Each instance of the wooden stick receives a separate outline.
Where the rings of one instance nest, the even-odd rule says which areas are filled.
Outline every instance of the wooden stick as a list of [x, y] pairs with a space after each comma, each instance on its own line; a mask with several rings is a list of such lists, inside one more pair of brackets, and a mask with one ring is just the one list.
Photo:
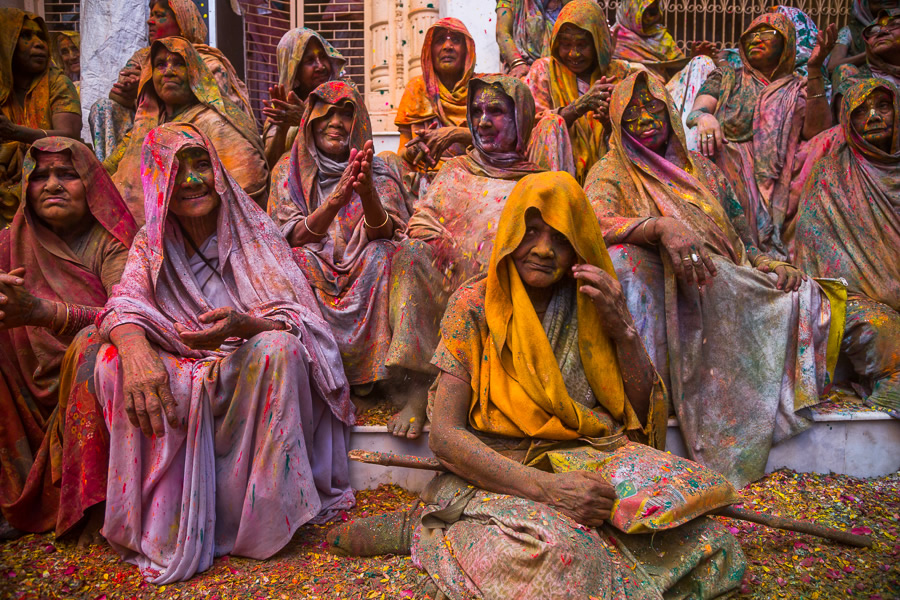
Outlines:
[[874, 543], [870, 536], [858, 535], [835, 528], [825, 526], [812, 522], [783, 517], [762, 513], [758, 513], [734, 506], [727, 506], [715, 511], [711, 514], [752, 522], [774, 528], [812, 535], [851, 546], [869, 548]]
[[[856, 547], [871, 547], [873, 542], [870, 536], [857, 535], [838, 529], [806, 521], [760, 513], [733, 506], [728, 506], [714, 511], [710, 514], [751, 522], [771, 527], [815, 536]], [[448, 470], [435, 458], [393, 454], [395, 453], [360, 450], [352, 450], [347, 454], [351, 460], [372, 464], [445, 472]]]

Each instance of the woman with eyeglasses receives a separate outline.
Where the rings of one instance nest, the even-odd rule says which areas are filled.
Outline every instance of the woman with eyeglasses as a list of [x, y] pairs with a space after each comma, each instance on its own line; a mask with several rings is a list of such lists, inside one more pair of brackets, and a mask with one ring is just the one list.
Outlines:
[[817, 402], [826, 380], [826, 348], [830, 332], [843, 314], [839, 299], [833, 304], [819, 285], [788, 264], [761, 252], [751, 241], [743, 242], [748, 226], [742, 208], [722, 171], [709, 159], [687, 149], [681, 122], [666, 88], [655, 78], [641, 72], [629, 77], [615, 88], [610, 103], [611, 133], [610, 151], [591, 169], [584, 189], [595, 211], [637, 329], [672, 398], [682, 432], [693, 459], [726, 475], [738, 487], [762, 477], [771, 445], [803, 430], [807, 423], [794, 411]]
[[818, 33], [815, 46], [807, 62], [808, 76], [802, 77], [794, 72], [796, 57], [796, 29], [788, 16], [780, 13], [766, 13], [753, 21], [740, 39], [741, 69], [725, 65], [716, 69], [702, 85], [686, 124], [699, 130], [701, 154], [714, 160], [731, 181], [750, 224], [750, 238], [755, 246], [782, 259], [788, 256], [788, 241], [783, 235], [796, 212], [796, 206], [791, 205], [789, 192], [795, 159], [801, 141], [810, 139], [831, 125], [831, 116], [825, 92], [822, 65], [836, 40], [836, 28], [833, 24]]
[[898, 4], [896, 0], [853, 0], [852, 11], [852, 18], [848, 24], [839, 30], [836, 44], [828, 59], [828, 67], [832, 72], [840, 66], [845, 64], [857, 67], [865, 65], [866, 61], [866, 45], [863, 30], [874, 23], [881, 11], [893, 8]]
[[832, 78], [836, 86], [846, 82], [848, 86], [855, 82], [870, 78], [877, 78], [887, 80], [900, 86], [900, 9], [882, 10], [875, 22], [861, 31], [865, 44], [865, 59], [861, 65], [857, 67], [852, 64], [844, 64], [835, 69]]

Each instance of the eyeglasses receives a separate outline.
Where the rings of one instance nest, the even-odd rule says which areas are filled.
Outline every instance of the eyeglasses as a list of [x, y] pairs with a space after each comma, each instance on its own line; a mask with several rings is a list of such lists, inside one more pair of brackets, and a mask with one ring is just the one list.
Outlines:
[[900, 31], [900, 18], [893, 18], [880, 23], [876, 23], [864, 28], [862, 33], [864, 38], [869, 39], [884, 32], [895, 32]]
[[633, 122], [638, 120], [641, 116], [644, 110], [646, 110], [653, 115], [659, 115], [666, 112], [666, 103], [658, 99], [653, 99], [653, 100], [643, 105], [633, 105], [625, 109], [622, 120], [625, 122]]
[[749, 32], [743, 36], [747, 42], [762, 41], [769, 41], [775, 38], [780, 33], [773, 29], [767, 29], [763, 30], [758, 30]]

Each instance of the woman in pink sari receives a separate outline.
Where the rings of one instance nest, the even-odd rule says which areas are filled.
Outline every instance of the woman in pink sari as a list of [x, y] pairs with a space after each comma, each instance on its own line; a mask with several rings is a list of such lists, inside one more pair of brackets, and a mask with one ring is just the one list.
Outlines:
[[149, 580], [161, 584], [187, 579], [211, 566], [214, 556], [230, 553], [265, 560], [283, 547], [301, 525], [314, 519], [323, 520], [355, 503], [348, 479], [347, 445], [354, 416], [336, 342], [315, 303], [315, 298], [278, 229], [223, 168], [213, 145], [195, 125], [175, 123], [152, 129], [142, 148], [147, 224], [137, 235], [123, 276], [102, 317], [101, 334], [113, 344], [102, 347], [94, 376], [114, 452], [109, 465], [104, 537], [127, 560], [138, 565]]
[[753, 243], [761, 250], [783, 259], [788, 256], [788, 241], [783, 233], [797, 213], [790, 201], [790, 185], [800, 143], [813, 137], [831, 125], [830, 112], [824, 89], [822, 65], [834, 44], [836, 33], [833, 24], [818, 34], [817, 43], [807, 63], [809, 77], [803, 78], [794, 72], [796, 57], [796, 30], [789, 16], [779, 13], [766, 13], [753, 20], [740, 39], [740, 52], [743, 65], [738, 71], [725, 64], [711, 73], [699, 91], [686, 124], [699, 130], [701, 152], [723, 170], [733, 185], [751, 225]]

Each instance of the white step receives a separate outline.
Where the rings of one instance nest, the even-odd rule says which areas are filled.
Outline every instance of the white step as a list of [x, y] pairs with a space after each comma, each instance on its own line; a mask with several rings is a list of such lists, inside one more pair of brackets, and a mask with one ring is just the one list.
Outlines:
[[[835, 473], [864, 478], [878, 477], [900, 471], [900, 420], [894, 419], [885, 413], [867, 410], [850, 410], [838, 412], [820, 412], [813, 408], [809, 415], [814, 424], [810, 429], [776, 446], [770, 453], [766, 472], [771, 472], [780, 468], [788, 468], [798, 472]], [[383, 483], [395, 484], [415, 492], [421, 491], [434, 474], [428, 471], [351, 462], [350, 467], [351, 485], [357, 489], [372, 489]], [[417, 441], [397, 438], [389, 434], [385, 426], [355, 426], [351, 432], [350, 448], [432, 457], [427, 440], [429, 427]], [[688, 456], [676, 419], [670, 419], [667, 436], [667, 450], [681, 456]]]

